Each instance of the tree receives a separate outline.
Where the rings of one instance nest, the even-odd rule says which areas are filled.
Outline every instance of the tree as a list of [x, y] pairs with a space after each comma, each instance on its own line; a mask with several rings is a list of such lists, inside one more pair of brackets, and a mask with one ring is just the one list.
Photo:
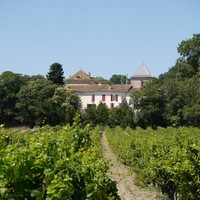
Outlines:
[[199, 127], [200, 125], [200, 104], [195, 104], [190, 107], [186, 107], [183, 111], [183, 119], [185, 120], [186, 124], [186, 125], [191, 126], [191, 125], [194, 126]]
[[86, 109], [83, 111], [82, 116], [84, 123], [85, 124], [91, 124], [95, 126], [97, 125], [97, 120], [96, 122], [97, 117], [96, 106], [95, 104], [90, 104], [92, 105], [88, 105]]
[[132, 104], [136, 104], [135, 111], [137, 111], [137, 125], [141, 126], [141, 127], [145, 128], [148, 126], [156, 127], [157, 126], [166, 126], [165, 115], [166, 100], [166, 96], [165, 92], [161, 87], [160, 81], [158, 79], [154, 79], [147, 85], [146, 85], [140, 93], [133, 94], [130, 101], [134, 103]]
[[108, 80], [101, 77], [100, 77], [96, 76], [98, 77], [93, 78], [93, 80], [95, 83], [96, 84], [109, 84], [109, 81]]
[[54, 84], [59, 85], [64, 85], [64, 72], [61, 64], [57, 63], [53, 63], [50, 67], [50, 69], [47, 75], [46, 74], [47, 79], [53, 82]]
[[95, 104], [93, 104], [88, 106], [85, 110], [83, 114], [83, 118], [85, 122], [85, 124], [89, 123], [95, 126], [98, 125], [107, 125], [109, 113], [109, 110], [106, 104], [102, 102], [100, 102], [97, 107]]
[[189, 65], [194, 68], [195, 71], [197, 72], [199, 70], [200, 64], [200, 34], [194, 34], [192, 38], [187, 40], [185, 40], [180, 43], [178, 47], [178, 51], [183, 58], [187, 61], [188, 65]]
[[110, 110], [109, 112], [109, 116], [108, 125], [111, 127], [119, 126], [123, 128], [127, 128], [125, 127], [130, 126], [131, 128], [135, 127], [134, 118], [134, 113], [132, 109], [128, 104], [126, 100], [123, 100], [121, 105], [119, 106], [121, 107], [116, 107]]
[[17, 122], [15, 118], [17, 116], [17, 112], [18, 112], [15, 106], [17, 101], [17, 97], [16, 96], [20, 89], [25, 83], [27, 79], [28, 78], [24, 77], [20, 74], [16, 74], [10, 71], [4, 71], [0, 76], [0, 124], [5, 124], [5, 126], [10, 126], [17, 125]]
[[125, 84], [130, 83], [130, 79], [126, 78], [128, 77], [124, 75], [115, 75], [117, 74], [113, 75], [112, 76], [109, 81], [110, 81], [111, 84]]
[[20, 90], [17, 95], [18, 101], [15, 108], [19, 109], [19, 113], [17, 117], [15, 118], [18, 119], [22, 124], [31, 126], [32, 127], [35, 125], [41, 126], [46, 124], [55, 125], [64, 123], [65, 117], [64, 113], [64, 109], [54, 104], [53, 100], [53, 96], [56, 88], [57, 86], [53, 84], [49, 81], [44, 78], [37, 79], [33, 78], [35, 79], [30, 79], [27, 84], [23, 86]]
[[156, 91], [152, 91], [152, 94], [148, 93], [145, 97], [141, 98], [140, 105], [141, 109], [140, 107], [139, 117], [140, 117], [138, 122], [141, 126], [145, 127], [148, 126], [152, 126], [152, 128], [156, 127], [157, 126], [166, 126], [165, 115], [165, 97], [163, 93], [158, 90]]
[[106, 104], [102, 102], [101, 101], [97, 107], [96, 112], [96, 118], [97, 116], [96, 123], [99, 125], [106, 125], [107, 123], [108, 118], [109, 114], [109, 112], [108, 108]]
[[73, 121], [73, 119], [77, 113], [78, 112], [80, 111], [81, 106], [81, 102], [79, 97], [75, 92], [70, 89], [66, 87], [57, 87], [54, 93], [53, 98], [53, 102], [58, 106], [64, 109], [65, 115], [65, 121], [70, 124], [72, 125]]
[[184, 101], [184, 105], [182, 111], [183, 118], [184, 122], [185, 125], [194, 126], [200, 127], [200, 80], [198, 77], [194, 77], [187, 80], [188, 81], [184, 83], [184, 86], [182, 83], [182, 88], [181, 93], [183, 97]]

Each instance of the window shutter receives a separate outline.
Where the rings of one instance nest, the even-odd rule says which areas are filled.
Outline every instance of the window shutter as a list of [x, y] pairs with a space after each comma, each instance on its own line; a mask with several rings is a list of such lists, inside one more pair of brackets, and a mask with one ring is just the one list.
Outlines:
[[105, 95], [102, 95], [102, 101], [105, 101]]
[[92, 102], [95, 102], [95, 95], [92, 95]]
[[116, 95], [116, 102], [118, 102], [118, 95]]

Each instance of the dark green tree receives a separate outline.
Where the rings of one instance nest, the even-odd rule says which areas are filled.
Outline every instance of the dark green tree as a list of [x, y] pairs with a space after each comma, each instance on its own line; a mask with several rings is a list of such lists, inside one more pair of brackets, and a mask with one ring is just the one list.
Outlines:
[[115, 75], [117, 74], [113, 75], [112, 76], [109, 81], [111, 84], [126, 84], [130, 83], [130, 79], [126, 78], [128, 77], [124, 75]]
[[95, 104], [90, 104], [92, 105], [88, 105], [86, 109], [83, 111], [82, 116], [84, 123], [85, 124], [91, 124], [95, 126], [97, 125], [97, 120], [96, 122], [97, 117], [96, 106]]
[[66, 87], [59, 87], [57, 88], [56, 89], [53, 98], [53, 102], [58, 106], [64, 109], [65, 113], [65, 119], [66, 123], [68, 123], [72, 125], [74, 117], [75, 117], [77, 113], [79, 113], [81, 106], [81, 102], [79, 97], [75, 92], [70, 89]]
[[182, 86], [182, 90], [181, 93], [183, 97], [184, 101], [183, 100], [184, 104], [182, 111], [183, 119], [184, 124], [190, 126], [195, 126], [199, 127], [200, 125], [200, 78], [196, 77], [188, 79]]
[[93, 81], [96, 83], [94, 84], [109, 84], [109, 81], [108, 80], [101, 77], [96, 77], [94, 79], [93, 77]]
[[137, 124], [142, 127], [145, 128], [148, 126], [152, 126], [153, 128], [157, 126], [166, 126], [165, 118], [166, 96], [165, 91], [162, 91], [164, 90], [160, 88], [160, 83], [158, 79], [153, 79], [139, 94], [137, 93], [132, 95], [132, 102], [137, 104], [136, 105], [135, 111], [137, 111]]
[[46, 75], [47, 79], [53, 82], [54, 84], [59, 85], [64, 85], [65, 81], [64, 83], [64, 72], [61, 64], [57, 63], [53, 63], [50, 67], [48, 74]]
[[103, 125], [101, 126], [107, 125], [109, 113], [109, 110], [106, 104], [102, 102], [100, 102], [97, 107], [95, 104], [91, 105], [89, 105], [86, 109], [83, 114], [83, 118], [85, 122], [85, 123], [89, 123], [95, 126], [98, 125]]
[[128, 126], [132, 128], [136, 127], [135, 126], [134, 117], [134, 113], [132, 109], [128, 104], [126, 100], [123, 100], [120, 106], [121, 107], [116, 107], [110, 110], [109, 111], [108, 125], [111, 127], [114, 127], [119, 126], [123, 128], [126, 128]]
[[17, 97], [16, 96], [20, 89], [25, 83], [27, 79], [27, 78], [19, 74], [16, 74], [10, 71], [4, 71], [0, 76], [0, 124], [5, 124], [5, 126], [13, 126], [18, 125], [18, 124], [15, 118], [17, 115], [18, 110], [17, 110], [15, 106], [17, 101]]
[[96, 109], [96, 118], [97, 116], [96, 122], [98, 125], [102, 125], [103, 126], [107, 125], [108, 118], [109, 114], [109, 110], [106, 104], [102, 102], [100, 102]]
[[52, 84], [52, 82], [47, 80], [44, 78], [37, 79], [33, 78], [24, 86], [21, 88], [17, 95], [18, 101], [15, 108], [19, 109], [19, 113], [17, 117], [17, 118], [22, 124], [31, 126], [32, 127], [36, 125], [41, 126], [47, 124], [54, 125], [61, 124], [65, 122], [65, 116], [64, 109], [56, 105], [53, 101], [53, 97], [55, 90], [57, 87], [56, 85]]
[[190, 39], [184, 40], [180, 43], [178, 47], [178, 51], [180, 54], [184, 59], [188, 65], [189, 66], [193, 69], [196, 74], [199, 69], [200, 65], [200, 34], [194, 34], [192, 38]]

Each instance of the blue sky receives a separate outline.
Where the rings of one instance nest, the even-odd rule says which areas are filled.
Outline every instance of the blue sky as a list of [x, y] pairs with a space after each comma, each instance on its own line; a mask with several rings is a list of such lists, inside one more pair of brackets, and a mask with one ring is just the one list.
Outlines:
[[0, 0], [0, 74], [7, 70], [22, 74], [33, 75], [40, 74], [45, 76], [48, 73], [50, 65], [55, 62], [62, 64], [66, 78], [83, 68], [86, 73], [90, 72], [92, 76], [101, 76], [108, 79], [114, 74], [122, 74], [132, 76], [140, 64], [144, 61], [153, 76], [158, 76], [166, 71], [175, 64], [176, 60], [179, 56], [177, 49], [178, 44], [183, 40], [191, 38], [195, 34], [200, 33], [200, 0]]

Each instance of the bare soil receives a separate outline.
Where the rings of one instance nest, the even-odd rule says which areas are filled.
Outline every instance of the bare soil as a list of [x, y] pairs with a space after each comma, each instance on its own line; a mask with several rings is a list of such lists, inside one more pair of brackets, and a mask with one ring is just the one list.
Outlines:
[[134, 180], [134, 174], [129, 172], [130, 171], [127, 166], [124, 165], [117, 160], [117, 158], [109, 146], [105, 133], [103, 133], [102, 136], [102, 140], [103, 152], [105, 159], [110, 161], [111, 165], [110, 166], [109, 174], [113, 180], [115, 180], [117, 183], [118, 195], [120, 196], [121, 200], [154, 200], [163, 199], [159, 193], [155, 190], [150, 191], [150, 189], [144, 188], [144, 189], [135, 185]]

